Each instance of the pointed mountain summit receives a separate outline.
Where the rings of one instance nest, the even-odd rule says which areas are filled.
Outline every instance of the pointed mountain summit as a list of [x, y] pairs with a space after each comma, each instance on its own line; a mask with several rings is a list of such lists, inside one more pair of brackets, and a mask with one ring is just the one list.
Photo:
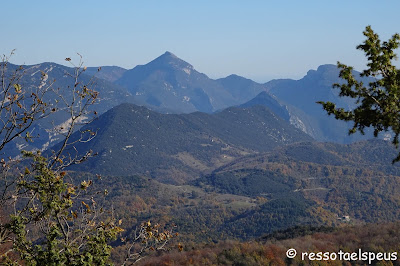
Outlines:
[[179, 70], [180, 69], [188, 68], [193, 69], [193, 66], [185, 61], [179, 58], [174, 54], [168, 51], [165, 52], [165, 53], [152, 61], [148, 64], [153, 64], [168, 65], [174, 67]]
[[290, 120], [290, 115], [285, 105], [279, 103], [276, 98], [275, 98], [266, 92], [264, 91], [260, 93], [256, 96], [256, 97], [249, 101], [239, 106], [243, 108], [259, 105], [268, 107], [270, 110], [285, 120], [288, 121]]
[[168, 51], [147, 64], [137, 66], [130, 70], [126, 71], [116, 83], [124, 87], [146, 106], [155, 107], [159, 110], [172, 110], [178, 113], [187, 113], [196, 111], [200, 111], [210, 113], [231, 106], [241, 104], [251, 99], [264, 89], [263, 85], [254, 82], [237, 76], [240, 79], [248, 80], [244, 83], [238, 83], [230, 78], [215, 80], [211, 79], [206, 75], [195, 70], [193, 66], [172, 53]]

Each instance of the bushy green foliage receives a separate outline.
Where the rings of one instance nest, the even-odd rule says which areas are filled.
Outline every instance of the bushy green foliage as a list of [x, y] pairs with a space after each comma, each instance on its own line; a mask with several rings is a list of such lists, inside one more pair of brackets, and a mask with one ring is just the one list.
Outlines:
[[[400, 72], [396, 67], [393, 62], [397, 57], [395, 50], [399, 47], [400, 41], [400, 34], [393, 35], [388, 41], [381, 42], [378, 36], [369, 25], [363, 32], [367, 39], [356, 48], [364, 52], [368, 60], [368, 68], [361, 73], [360, 77], [370, 77], [375, 80], [366, 85], [353, 75], [353, 67], [338, 62], [338, 66], [341, 70], [339, 76], [347, 82], [343, 84], [334, 84], [333, 86], [340, 89], [340, 96], [354, 99], [357, 105], [356, 109], [350, 110], [336, 107], [336, 104], [331, 102], [319, 102], [328, 113], [334, 115], [336, 119], [354, 122], [353, 126], [349, 131], [349, 135], [358, 131], [364, 134], [366, 128], [371, 127], [374, 129], [374, 135], [376, 138], [381, 131], [391, 131], [394, 135], [392, 142], [398, 148], [400, 132]], [[400, 161], [400, 152], [393, 162]]]
[[[108, 243], [116, 238], [117, 234], [123, 231], [112, 219], [107, 222], [100, 221], [96, 218], [102, 214], [104, 210], [97, 210], [96, 202], [86, 203], [82, 200], [81, 204], [73, 203], [88, 189], [88, 182], [83, 181], [79, 187], [65, 182], [65, 172], [57, 172], [49, 168], [47, 160], [39, 153], [25, 152], [24, 156], [33, 160], [31, 168], [26, 167], [24, 175], [17, 187], [26, 195], [31, 195], [29, 201], [21, 205], [16, 206], [16, 212], [11, 217], [10, 223], [6, 225], [14, 236], [14, 250], [27, 265], [106, 265], [112, 263], [109, 259], [111, 247]], [[36, 235], [28, 234], [29, 229], [34, 226], [41, 228]]]

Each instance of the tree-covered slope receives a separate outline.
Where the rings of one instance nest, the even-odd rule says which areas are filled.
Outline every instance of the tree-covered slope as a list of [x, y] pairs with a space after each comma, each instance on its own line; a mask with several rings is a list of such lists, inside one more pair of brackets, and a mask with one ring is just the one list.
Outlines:
[[[267, 108], [259, 106], [250, 108], [230, 108], [215, 114], [196, 113], [179, 115], [175, 114], [161, 114], [130, 104], [122, 104], [105, 113], [92, 123], [86, 126], [82, 130], [91, 129], [97, 132], [97, 136], [91, 141], [87, 143], [82, 143], [76, 146], [79, 152], [90, 150], [99, 154], [83, 166], [78, 165], [75, 169], [88, 170], [102, 174], [119, 175], [127, 175], [135, 173], [145, 174], [169, 182], [176, 182], [196, 178], [200, 173], [209, 171], [245, 154], [271, 150], [275, 147], [295, 142], [312, 140], [311, 138], [272, 113]], [[71, 139], [81, 136], [77, 132]]]
[[400, 212], [398, 195], [400, 194], [400, 165], [391, 165], [391, 159], [396, 152], [389, 142], [378, 140], [372, 140], [346, 145], [327, 143], [299, 143], [278, 148], [272, 152], [242, 157], [191, 183], [210, 191], [254, 197], [264, 197], [269, 200], [278, 200], [283, 197], [311, 200], [314, 207], [322, 211], [321, 221], [334, 221], [335, 217], [350, 216], [350, 220], [367, 222], [394, 221], [400, 219]]

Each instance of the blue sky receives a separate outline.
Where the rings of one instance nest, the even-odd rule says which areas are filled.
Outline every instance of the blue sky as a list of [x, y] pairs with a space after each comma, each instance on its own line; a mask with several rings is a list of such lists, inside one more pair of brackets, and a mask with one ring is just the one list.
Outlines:
[[341, 0], [331, 1], [320, 0], [316, 1], [266, 1], [205, 0], [201, 1], [148, 0], [138, 1], [89, 1], [31, 1], [16, 0], [2, 2], [0, 21], [2, 35], [0, 49], [0, 54], [7, 54], [13, 49], [17, 50], [11, 61], [20, 64], [32, 64], [48, 61], [64, 64], [64, 57], [71, 57], [78, 52], [82, 55], [87, 66], [114, 65], [131, 68], [139, 64], [145, 64], [168, 50], [191, 64], [198, 70], [213, 78], [224, 77], [233, 73], [262, 82], [275, 78], [300, 78], [306, 74], [309, 69], [316, 69], [319, 65], [341, 61], [361, 70], [365, 63], [363, 53], [354, 48], [363, 41], [362, 32], [368, 24], [385, 40], [396, 32], [400, 32], [400, 1]]

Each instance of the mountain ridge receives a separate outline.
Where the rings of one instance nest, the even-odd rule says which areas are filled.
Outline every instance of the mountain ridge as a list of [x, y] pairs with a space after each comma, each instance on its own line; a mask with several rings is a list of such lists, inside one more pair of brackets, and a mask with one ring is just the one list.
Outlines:
[[[370, 138], [368, 135], [364, 136], [360, 134], [347, 135], [347, 134], [352, 125], [350, 122], [338, 121], [334, 117], [330, 116], [323, 110], [322, 106], [316, 103], [319, 101], [328, 101], [335, 102], [338, 107], [342, 107], [346, 109], [350, 109], [354, 108], [355, 104], [354, 100], [343, 97], [339, 97], [339, 91], [332, 88], [333, 83], [340, 83], [345, 82], [339, 76], [339, 70], [336, 65], [329, 64], [321, 65], [315, 70], [309, 70], [305, 76], [298, 80], [285, 79], [277, 80], [272, 80], [264, 84], [268, 92], [280, 100], [283, 104], [294, 107], [293, 111], [304, 123], [307, 129], [306, 131], [315, 139], [319, 141], [330, 141], [340, 143], [349, 143]], [[355, 77], [362, 79], [357, 71], [354, 72]], [[296, 111], [301, 109], [301, 112]], [[364, 79], [366, 82], [370, 81]]]
[[[83, 132], [89, 128], [97, 132], [97, 136], [90, 142], [81, 144], [75, 147], [80, 152], [91, 150], [99, 155], [83, 165], [72, 169], [95, 171], [102, 174], [128, 175], [134, 173], [143, 174], [165, 182], [180, 182], [195, 178], [203, 172], [208, 171], [246, 154], [262, 151], [267, 151], [275, 147], [299, 141], [311, 141], [310, 137], [292, 126], [271, 112], [268, 108], [260, 106], [249, 108], [242, 108], [232, 107], [215, 114], [208, 114], [199, 112], [188, 114], [162, 114], [131, 104], [121, 104], [106, 112], [90, 124], [82, 128]], [[73, 141], [80, 136], [78, 132], [70, 139]]]
[[[249, 79], [233, 74], [226, 77], [214, 80], [209, 78], [204, 74], [196, 71], [192, 65], [167, 50], [165, 53], [146, 64], [137, 66], [128, 70], [117, 67], [106, 67], [98, 73], [97, 68], [91, 67], [86, 70], [88, 75], [94, 75], [99, 78], [99, 83], [107, 83], [107, 89], [101, 91], [100, 96], [109, 102], [105, 108], [100, 108], [101, 113], [123, 102], [128, 102], [144, 106], [162, 113], [189, 113], [199, 111], [209, 113], [218, 112], [231, 106], [246, 106], [260, 104], [266, 106], [285, 120], [309, 135], [319, 141], [331, 141], [341, 143], [348, 143], [368, 138], [359, 134], [347, 136], [347, 132], [351, 125], [328, 116], [315, 101], [332, 101], [345, 108], [352, 108], [355, 104], [338, 96], [338, 92], [332, 89], [332, 84], [341, 81], [338, 77], [339, 71], [335, 65], [321, 65], [315, 70], [309, 70], [305, 76], [298, 80], [284, 79], [272, 80], [264, 84], [260, 84]], [[53, 65], [58, 69], [64, 68], [71, 69], [54, 63], [44, 63], [36, 65], [27, 66], [27, 68], [49, 68]], [[59, 79], [63, 79], [60, 72]]]
[[209, 78], [206, 74], [196, 71], [193, 66], [170, 52], [166, 52], [145, 65], [139, 65], [125, 72], [121, 78], [115, 83], [124, 86], [134, 95], [146, 104], [169, 109], [175, 109], [179, 113], [189, 113], [194, 111], [211, 112], [242, 103], [250, 99], [264, 89], [262, 85], [250, 80], [240, 77], [241, 80], [247, 80], [247, 84], [239, 89], [234, 86], [231, 81], [232, 76], [222, 79], [214, 80]]

